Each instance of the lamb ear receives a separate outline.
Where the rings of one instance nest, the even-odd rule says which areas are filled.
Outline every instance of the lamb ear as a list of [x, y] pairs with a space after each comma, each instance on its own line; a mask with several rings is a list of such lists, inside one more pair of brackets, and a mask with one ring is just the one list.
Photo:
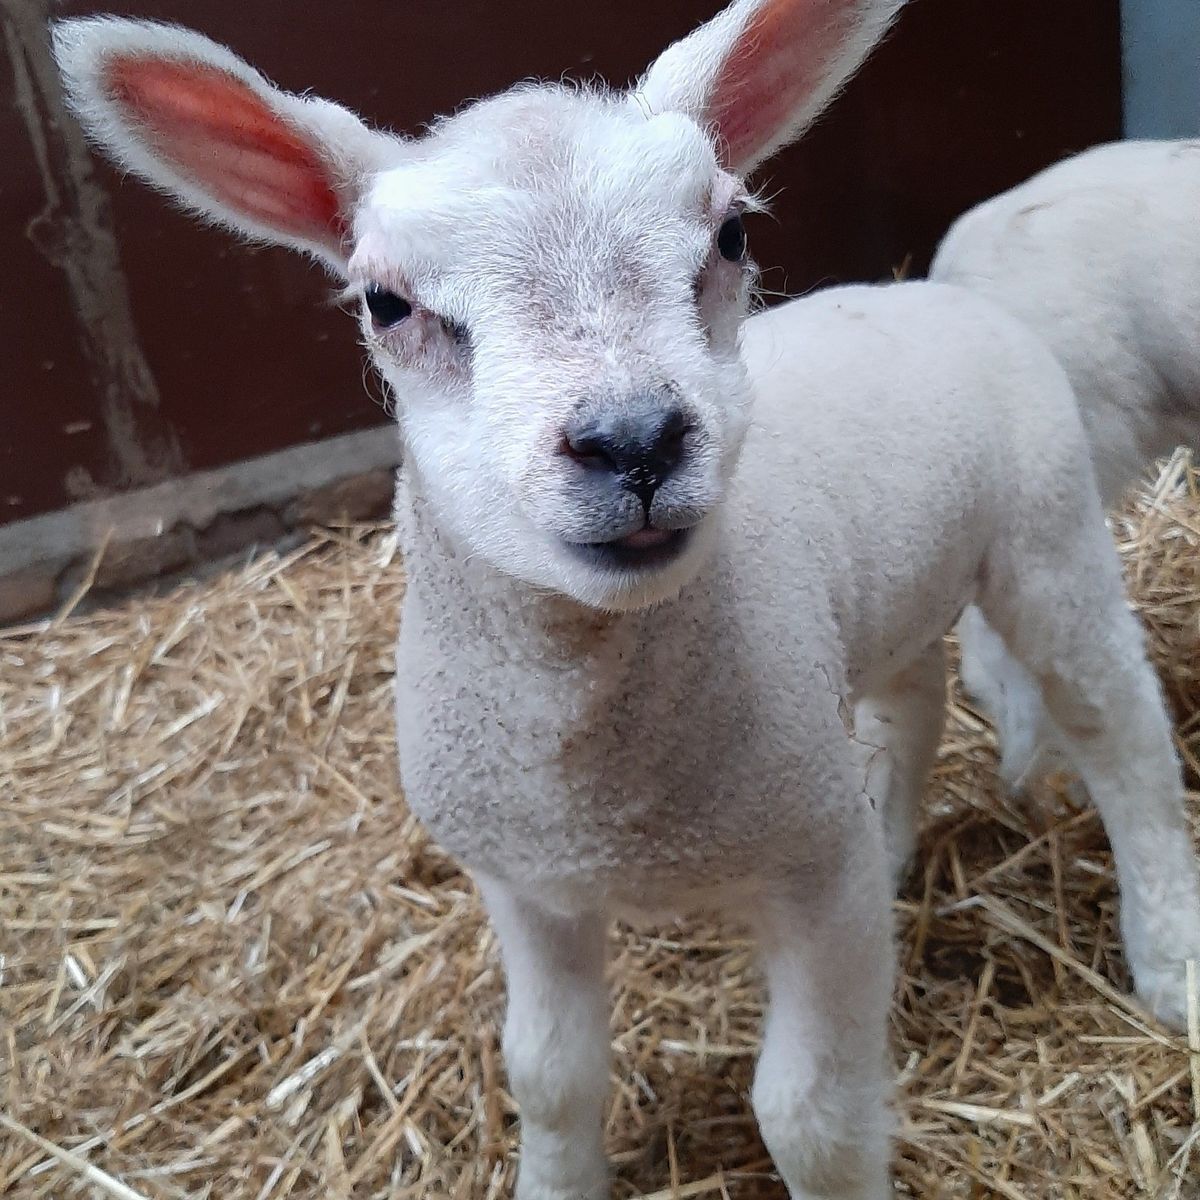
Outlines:
[[327, 101], [297, 96], [280, 90], [227, 49], [187, 29], [162, 24], [107, 18], [60, 21], [53, 29], [55, 55], [65, 83], [68, 99], [93, 141], [119, 163], [203, 217], [245, 235], [313, 253], [337, 271], [344, 273], [352, 212], [367, 177], [398, 157], [402, 142], [371, 130], [351, 112]]
[[680, 111], [713, 130], [726, 168], [743, 176], [806, 129], [865, 59], [887, 29], [904, 0], [737, 0], [712, 20], [666, 50], [646, 72], [635, 91], [651, 112]]

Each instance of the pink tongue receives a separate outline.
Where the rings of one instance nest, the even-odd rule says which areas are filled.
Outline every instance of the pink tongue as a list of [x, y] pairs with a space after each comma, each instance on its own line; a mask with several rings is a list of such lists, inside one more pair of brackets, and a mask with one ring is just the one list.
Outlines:
[[647, 528], [620, 539], [619, 543], [626, 546], [636, 548], [645, 548], [660, 545], [670, 538], [670, 531], [658, 529]]

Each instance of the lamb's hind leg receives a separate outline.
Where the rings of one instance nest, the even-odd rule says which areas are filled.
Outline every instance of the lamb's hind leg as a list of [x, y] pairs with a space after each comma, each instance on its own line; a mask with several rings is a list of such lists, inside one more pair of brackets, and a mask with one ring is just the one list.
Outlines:
[[1182, 783], [1162, 693], [1145, 653], [1143, 632], [1126, 601], [1116, 553], [1096, 507], [1069, 541], [1044, 551], [1027, 546], [1010, 551], [988, 567], [991, 584], [980, 599], [985, 614], [1038, 684], [1064, 750], [1080, 774], [1099, 811], [1111, 843], [1121, 897], [1121, 923], [1127, 957], [1139, 996], [1165, 1022], [1181, 1028], [1186, 1014], [1185, 962], [1200, 959], [1200, 883], [1184, 810]]
[[893, 888], [899, 886], [909, 869], [916, 849], [920, 805], [944, 727], [946, 702], [946, 666], [943, 646], [940, 639], [917, 660], [859, 703], [855, 713], [855, 735], [867, 756], [867, 792], [882, 808], [889, 868]]
[[961, 651], [960, 673], [965, 691], [981, 705], [994, 724], [1000, 752], [1000, 775], [1009, 789], [1017, 790], [1054, 742], [1054, 732], [1046, 714], [1039, 687], [1024, 667], [1011, 656], [1003, 640], [976, 606], [967, 606], [956, 629]]

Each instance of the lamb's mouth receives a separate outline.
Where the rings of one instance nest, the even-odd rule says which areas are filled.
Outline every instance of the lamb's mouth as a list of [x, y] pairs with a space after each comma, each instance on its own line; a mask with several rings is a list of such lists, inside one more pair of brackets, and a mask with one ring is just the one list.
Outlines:
[[610, 541], [567, 544], [574, 553], [593, 565], [623, 570], [640, 569], [664, 565], [674, 560], [681, 554], [689, 539], [690, 529], [661, 529], [648, 526], [633, 533]]

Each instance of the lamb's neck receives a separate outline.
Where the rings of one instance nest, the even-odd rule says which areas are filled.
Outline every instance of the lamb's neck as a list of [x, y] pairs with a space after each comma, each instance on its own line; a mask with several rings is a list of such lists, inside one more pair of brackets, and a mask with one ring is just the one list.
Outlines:
[[543, 664], [548, 657], [566, 662], [587, 660], [602, 644], [624, 639], [641, 624], [643, 614], [612, 614], [590, 608], [561, 594], [538, 588], [500, 572], [480, 557], [464, 553], [439, 526], [416, 476], [402, 474], [398, 482], [395, 514], [401, 537], [407, 581], [403, 615], [406, 622], [433, 622], [462, 640], [464, 650], [474, 641], [505, 647], [510, 655], [523, 646]]

